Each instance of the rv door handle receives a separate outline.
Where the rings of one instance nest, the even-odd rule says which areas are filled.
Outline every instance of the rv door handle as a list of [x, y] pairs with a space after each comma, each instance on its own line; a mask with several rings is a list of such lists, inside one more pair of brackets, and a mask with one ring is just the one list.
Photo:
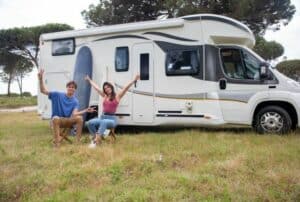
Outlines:
[[226, 79], [223, 78], [219, 80], [219, 88], [222, 90], [226, 89], [226, 82], [227, 84]]
[[134, 86], [136, 89], [137, 85], [137, 81], [134, 82]]

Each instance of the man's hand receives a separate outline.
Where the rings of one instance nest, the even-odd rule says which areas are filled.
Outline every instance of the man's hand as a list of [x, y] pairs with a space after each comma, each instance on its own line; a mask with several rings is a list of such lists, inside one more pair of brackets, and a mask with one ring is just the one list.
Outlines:
[[86, 111], [87, 113], [91, 113], [96, 112], [95, 108], [91, 107], [87, 108]]
[[38, 77], [40, 86], [40, 92], [46, 95], [49, 95], [49, 93], [44, 84], [43, 79], [44, 69], [40, 69], [38, 73]]
[[44, 69], [40, 69], [38, 73], [38, 79], [41, 80], [43, 79]]

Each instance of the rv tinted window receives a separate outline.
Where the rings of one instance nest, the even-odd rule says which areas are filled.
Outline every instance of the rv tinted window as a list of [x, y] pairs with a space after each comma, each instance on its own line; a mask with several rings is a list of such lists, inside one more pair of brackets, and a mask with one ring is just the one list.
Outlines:
[[140, 54], [140, 80], [149, 80], [149, 54], [147, 53], [142, 53], [144, 54]]
[[52, 56], [66, 55], [73, 54], [74, 54], [75, 50], [75, 41], [72, 37], [72, 39], [65, 39], [53, 40], [52, 43]]
[[166, 66], [166, 74], [169, 75], [193, 75], [198, 74], [200, 61], [199, 60], [198, 51], [196, 50], [172, 50], [167, 53]]
[[115, 61], [115, 69], [117, 72], [128, 71], [129, 61], [129, 52], [128, 47], [118, 47], [116, 48]]

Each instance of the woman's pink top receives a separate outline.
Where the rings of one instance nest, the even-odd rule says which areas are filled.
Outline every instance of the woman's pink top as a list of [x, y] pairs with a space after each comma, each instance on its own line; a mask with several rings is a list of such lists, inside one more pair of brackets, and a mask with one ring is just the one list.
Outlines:
[[118, 104], [119, 104], [117, 100], [115, 99], [114, 98], [111, 102], [108, 98], [105, 98], [103, 102], [103, 112], [105, 113], [114, 114], [116, 111]]

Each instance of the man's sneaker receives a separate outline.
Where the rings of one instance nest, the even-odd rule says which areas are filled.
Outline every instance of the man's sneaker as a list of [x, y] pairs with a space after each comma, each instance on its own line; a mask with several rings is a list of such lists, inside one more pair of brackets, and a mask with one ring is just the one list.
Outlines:
[[107, 128], [104, 132], [103, 136], [101, 136], [105, 139], [109, 136], [110, 130], [108, 129]]
[[75, 125], [73, 125], [71, 130], [70, 131], [70, 135], [72, 136], [76, 136], [76, 133], [77, 129]]

